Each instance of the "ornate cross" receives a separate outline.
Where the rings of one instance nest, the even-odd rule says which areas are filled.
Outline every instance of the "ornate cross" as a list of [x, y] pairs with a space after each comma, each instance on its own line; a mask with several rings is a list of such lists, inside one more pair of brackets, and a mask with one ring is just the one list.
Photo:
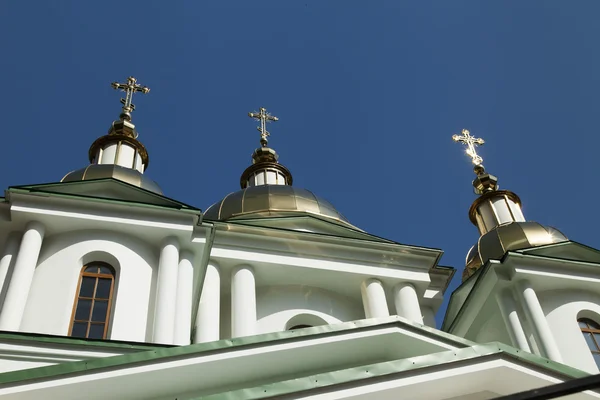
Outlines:
[[267, 122], [278, 121], [278, 118], [267, 113], [266, 108], [261, 107], [258, 112], [249, 112], [248, 115], [250, 117], [257, 120], [260, 120], [261, 124], [257, 129], [261, 135], [261, 140], [260, 140], [262, 147], [266, 147], [268, 142], [268, 137], [271, 134], [267, 131], [266, 126]]
[[135, 92], [140, 92], [146, 94], [150, 91], [150, 88], [138, 84], [136, 78], [132, 77], [127, 78], [127, 83], [122, 83], [114, 82], [110, 84], [114, 89], [123, 91], [126, 93], [126, 97], [120, 100], [123, 105], [123, 114], [129, 115], [133, 111], [135, 110], [135, 106], [132, 102], [132, 97]]
[[486, 142], [482, 139], [471, 136], [469, 131], [465, 129], [462, 130], [462, 135], [453, 134], [452, 138], [455, 142], [459, 142], [467, 145], [466, 153], [472, 158], [472, 163], [477, 166], [477, 165], [481, 165], [483, 161], [482, 157], [477, 154], [475, 146], [478, 145], [482, 145]]

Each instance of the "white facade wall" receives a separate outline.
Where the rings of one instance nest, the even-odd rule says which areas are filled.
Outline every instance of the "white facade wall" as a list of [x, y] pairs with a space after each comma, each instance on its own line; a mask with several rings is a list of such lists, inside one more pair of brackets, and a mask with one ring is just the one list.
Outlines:
[[564, 363], [593, 374], [597, 374], [599, 370], [595, 363], [577, 322], [577, 318], [589, 318], [600, 324], [600, 294], [581, 290], [553, 290], [544, 292], [538, 294], [539, 299], [562, 357]]
[[480, 343], [487, 343], [496, 341], [510, 345], [514, 346], [511, 342], [509, 335], [501, 315], [492, 315], [482, 326], [474, 340], [475, 342]]
[[[256, 334], [286, 331], [295, 325], [308, 325], [315, 326], [327, 324], [333, 324], [364, 319], [365, 317], [362, 302], [340, 295], [334, 292], [319, 288], [301, 285], [283, 285], [275, 286], [257, 287], [257, 309]], [[231, 297], [228, 293], [221, 296], [221, 306], [220, 323], [221, 339], [231, 338]], [[360, 292], [360, 286], [356, 289]]]
[[431, 307], [423, 306], [425, 307], [421, 307], [421, 311], [423, 315], [423, 324], [430, 327], [436, 328], [435, 313]]
[[82, 266], [93, 261], [107, 262], [116, 269], [116, 277], [108, 339], [115, 340], [151, 342], [152, 318], [154, 311], [154, 294], [156, 283], [157, 250], [133, 237], [114, 232], [100, 231], [80, 231], [45, 238], [38, 265], [35, 272], [20, 329], [24, 331], [67, 336], [79, 278]]
[[296, 325], [314, 325], [332, 324], [363, 319], [365, 318], [362, 303], [324, 289], [314, 287], [295, 285], [263, 287], [257, 291], [257, 334], [272, 332], [284, 331]]

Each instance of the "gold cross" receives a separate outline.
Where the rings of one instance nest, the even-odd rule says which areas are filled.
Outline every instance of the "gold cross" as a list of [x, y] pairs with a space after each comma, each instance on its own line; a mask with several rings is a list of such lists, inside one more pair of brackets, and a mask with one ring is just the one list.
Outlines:
[[462, 129], [462, 135], [453, 134], [452, 138], [455, 142], [459, 142], [467, 145], [466, 153], [472, 158], [472, 163], [475, 165], [481, 165], [483, 161], [482, 157], [477, 154], [475, 146], [478, 145], [482, 145], [486, 142], [480, 138], [476, 138], [470, 135], [470, 132], [466, 129]]
[[132, 102], [132, 97], [135, 92], [140, 92], [146, 94], [150, 91], [150, 88], [138, 84], [136, 78], [132, 77], [127, 78], [127, 83], [122, 83], [114, 82], [110, 84], [114, 89], [118, 90], [120, 89], [126, 93], [126, 97], [120, 100], [123, 105], [123, 114], [128, 115], [135, 110], [135, 106]]
[[268, 142], [268, 137], [271, 134], [267, 131], [266, 126], [267, 123], [273, 121], [278, 121], [278, 118], [267, 113], [266, 108], [261, 107], [258, 112], [249, 112], [248, 116], [261, 122], [261, 125], [257, 129], [261, 135], [261, 140], [260, 140], [262, 147], [266, 147]]

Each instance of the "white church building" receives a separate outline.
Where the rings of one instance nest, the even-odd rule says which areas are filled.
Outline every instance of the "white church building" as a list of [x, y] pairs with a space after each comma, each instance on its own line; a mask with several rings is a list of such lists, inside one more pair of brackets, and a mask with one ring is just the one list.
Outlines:
[[[89, 149], [90, 164], [65, 175], [60, 182], [7, 188], [0, 204], [0, 399], [148, 399], [155, 400], [222, 399], [373, 399], [474, 400], [491, 399], [600, 373], [600, 251], [567, 239], [560, 231], [525, 219], [516, 193], [498, 188], [496, 177], [486, 172], [474, 146], [484, 143], [465, 130], [453, 139], [466, 145], [475, 166], [475, 198], [469, 216], [481, 235], [468, 255], [462, 284], [452, 294], [441, 330], [436, 328], [434, 319], [455, 269], [440, 265], [441, 250], [404, 245], [367, 233], [347, 220], [333, 205], [308, 190], [292, 186], [293, 176], [268, 145], [267, 122], [278, 120], [262, 108], [249, 116], [260, 122], [261, 144], [253, 153], [251, 165], [240, 175], [240, 190], [203, 210], [164, 196], [159, 186], [144, 174], [150, 158], [132, 123], [132, 95], [150, 91], [130, 77], [126, 83], [113, 83], [113, 87], [126, 93], [120, 118]], [[568, 399], [599, 399], [600, 392], [581, 391]]]

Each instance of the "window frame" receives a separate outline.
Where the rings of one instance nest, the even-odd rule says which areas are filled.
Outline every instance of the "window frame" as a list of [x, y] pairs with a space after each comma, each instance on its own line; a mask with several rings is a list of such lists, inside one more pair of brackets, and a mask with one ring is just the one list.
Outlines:
[[[71, 314], [69, 328], [68, 332], [70, 337], [74, 337], [82, 339], [89, 339], [106, 340], [108, 335], [108, 330], [111, 315], [116, 275], [116, 269], [106, 262], [97, 261], [93, 261], [86, 264], [81, 268]], [[102, 338], [90, 338], [89, 335], [91, 327], [93, 323], [91, 320], [95, 303], [99, 279], [111, 279], [111, 284], [108, 299], [106, 315], [104, 322], [104, 329]], [[80, 299], [91, 300], [92, 304], [90, 308], [90, 314], [87, 321], [79, 320], [75, 320], [78, 305]], [[84, 277], [90, 277], [96, 280], [92, 297], [80, 296], [81, 288]], [[73, 336], [73, 329], [76, 322], [86, 322], [87, 324], [86, 337]], [[98, 272], [89, 272], [85, 271], [90, 267], [106, 267], [112, 272], [109, 274]], [[104, 298], [99, 300], [105, 300]]]
[[[600, 368], [600, 363], [596, 361], [596, 357], [593, 356], [596, 354], [600, 357], [600, 343], [596, 339], [595, 334], [600, 335], [600, 324], [589, 318], [578, 318], [577, 321], [580, 330], [588, 348], [598, 368]], [[586, 338], [586, 333], [589, 333], [593, 342], [596, 346], [596, 349], [592, 349]], [[582, 327], [581, 324], [582, 323], [586, 324], [586, 327]], [[594, 328], [591, 326], [598, 326], [598, 328]]]

